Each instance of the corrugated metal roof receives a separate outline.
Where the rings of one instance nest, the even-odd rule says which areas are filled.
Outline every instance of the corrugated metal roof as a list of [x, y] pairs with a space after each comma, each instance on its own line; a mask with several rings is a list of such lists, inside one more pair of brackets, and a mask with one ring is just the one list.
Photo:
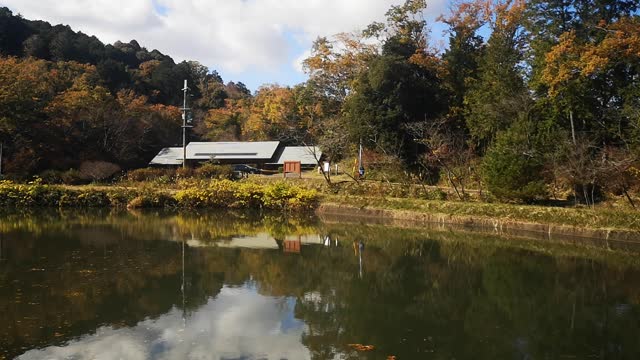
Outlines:
[[302, 165], [316, 165], [319, 158], [321, 158], [322, 154], [321, 150], [316, 146], [288, 146], [284, 148], [284, 149], [277, 162], [273, 164], [283, 165], [285, 161], [300, 161]]
[[164, 148], [151, 160], [150, 165], [182, 165], [183, 155], [183, 147], [173, 147], [171, 148]]
[[270, 160], [274, 155], [280, 143], [279, 141], [268, 141], [264, 142], [192, 142], [187, 145], [187, 159], [192, 160], [258, 160]]

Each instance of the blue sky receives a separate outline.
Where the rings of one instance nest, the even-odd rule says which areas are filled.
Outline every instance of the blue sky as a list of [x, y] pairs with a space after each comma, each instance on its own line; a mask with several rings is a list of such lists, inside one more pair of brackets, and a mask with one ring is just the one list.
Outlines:
[[[358, 31], [373, 21], [382, 21], [389, 6], [402, 4], [405, 0], [58, 0], [54, 1], [28, 0], [0, 0], [0, 5], [5, 6], [29, 19], [45, 20], [55, 24], [67, 24], [77, 31], [96, 36], [105, 43], [135, 39], [150, 50], [156, 49], [173, 57], [176, 61], [195, 60], [219, 72], [225, 81], [241, 81], [254, 91], [262, 84], [277, 83], [284, 85], [294, 85], [306, 80], [306, 75], [301, 72], [299, 62], [307, 55], [313, 41], [319, 36], [329, 36], [341, 32]], [[432, 26], [432, 39], [434, 43], [443, 43], [442, 24], [435, 23], [434, 19], [447, 9], [448, 0], [429, 0], [425, 17]]]

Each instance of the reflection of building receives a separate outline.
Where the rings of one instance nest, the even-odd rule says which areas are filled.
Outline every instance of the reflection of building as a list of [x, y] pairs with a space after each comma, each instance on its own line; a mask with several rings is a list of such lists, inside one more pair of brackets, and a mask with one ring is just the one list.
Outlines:
[[[277, 239], [267, 233], [260, 233], [252, 236], [237, 236], [226, 239], [211, 240], [189, 239], [186, 240], [187, 245], [191, 247], [213, 247], [236, 248], [267, 249], [283, 249], [283, 251], [293, 253], [299, 253], [303, 245], [324, 245], [324, 237], [317, 235], [294, 235], [286, 236], [283, 241]], [[177, 239], [174, 241], [182, 241]]]
[[[283, 165], [285, 161], [299, 161], [303, 167], [315, 167], [322, 156], [320, 149], [314, 146], [286, 146], [279, 141], [266, 141], [262, 142], [190, 142], [186, 148], [186, 158], [188, 163], [204, 162], [213, 160], [223, 164], [255, 164], [261, 167], [270, 167], [274, 168]], [[148, 164], [155, 166], [182, 166], [183, 148], [179, 147], [163, 148]]]
[[285, 239], [284, 242], [284, 252], [287, 253], [300, 253], [301, 245], [302, 244], [301, 240], [301, 236], [296, 237], [298, 238], [293, 238]]
[[204, 241], [197, 239], [193, 239], [187, 240], [187, 244], [191, 247], [213, 247], [236, 248], [268, 249], [278, 249], [278, 245], [274, 238], [265, 233], [261, 233], [254, 236], [239, 236], [228, 239], [224, 239], [213, 241]]

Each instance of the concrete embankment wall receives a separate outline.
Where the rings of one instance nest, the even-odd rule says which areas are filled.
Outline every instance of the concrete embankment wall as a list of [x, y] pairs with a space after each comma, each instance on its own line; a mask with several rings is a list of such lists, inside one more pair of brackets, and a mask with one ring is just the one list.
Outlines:
[[318, 215], [325, 218], [346, 219], [365, 219], [392, 224], [399, 222], [405, 224], [409, 222], [415, 226], [424, 226], [432, 228], [454, 229], [458, 228], [486, 233], [494, 233], [502, 235], [523, 236], [534, 239], [579, 243], [583, 245], [591, 245], [613, 249], [640, 249], [640, 232], [626, 230], [585, 228], [574, 226], [523, 222], [519, 221], [471, 216], [457, 216], [445, 214], [428, 213], [413, 211], [380, 209], [374, 208], [363, 208], [347, 205], [327, 203], [320, 205], [316, 211]]

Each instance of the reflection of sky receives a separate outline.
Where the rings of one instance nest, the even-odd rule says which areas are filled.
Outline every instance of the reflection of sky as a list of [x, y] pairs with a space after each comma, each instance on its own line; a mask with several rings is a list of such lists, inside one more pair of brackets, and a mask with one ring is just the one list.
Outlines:
[[310, 353], [300, 342], [302, 333], [307, 329], [304, 324], [293, 317], [295, 299], [265, 297], [259, 294], [251, 287], [233, 288], [225, 287], [216, 298], [188, 315], [184, 326], [181, 309], [174, 309], [156, 319], [141, 322], [134, 327], [117, 329], [110, 327], [99, 328], [95, 334], [85, 336], [62, 347], [51, 347], [27, 352], [17, 359], [94, 359], [98, 360], [119, 359], [310, 359]]

